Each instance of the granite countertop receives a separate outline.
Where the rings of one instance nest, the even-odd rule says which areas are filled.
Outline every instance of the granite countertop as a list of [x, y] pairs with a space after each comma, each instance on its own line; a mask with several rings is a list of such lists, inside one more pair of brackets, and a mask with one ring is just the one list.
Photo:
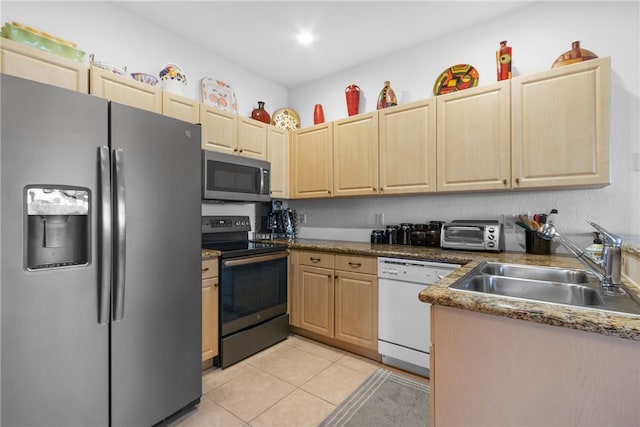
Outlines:
[[[498, 253], [444, 250], [438, 248], [310, 239], [297, 239], [293, 241], [279, 241], [288, 244], [289, 249], [327, 251], [347, 254], [422, 259], [437, 262], [461, 264], [462, 268], [420, 292], [419, 297], [423, 302], [523, 320], [586, 331], [633, 340], [640, 341], [640, 315], [627, 314], [601, 310], [532, 301], [524, 301], [478, 293], [467, 292], [448, 289], [450, 285], [483, 261], [494, 261], [510, 263], [585, 269], [575, 258], [565, 255], [539, 255], [506, 252]], [[623, 279], [624, 288], [640, 302], [640, 287]], [[634, 243], [623, 245], [623, 250], [635, 254], [640, 254], [640, 247]]]
[[207, 249], [201, 249], [201, 256], [203, 260], [219, 257], [221, 254], [221, 252], [217, 250]]

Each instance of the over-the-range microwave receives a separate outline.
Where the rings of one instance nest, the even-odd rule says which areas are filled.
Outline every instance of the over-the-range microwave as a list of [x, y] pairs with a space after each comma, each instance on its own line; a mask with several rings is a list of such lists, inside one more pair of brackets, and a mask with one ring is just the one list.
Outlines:
[[270, 162], [207, 150], [202, 150], [202, 200], [219, 201], [266, 202], [270, 201]]

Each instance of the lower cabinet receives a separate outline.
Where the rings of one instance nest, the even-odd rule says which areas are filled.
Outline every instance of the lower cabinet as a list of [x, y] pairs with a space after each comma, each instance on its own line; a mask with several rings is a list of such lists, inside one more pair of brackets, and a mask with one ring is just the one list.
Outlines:
[[355, 347], [348, 347], [352, 351], [358, 352], [358, 348], [377, 352], [378, 313], [377, 261], [376, 257], [357, 256], [309, 251], [294, 251], [293, 278], [291, 289], [291, 319], [293, 326], [320, 336], [332, 339], [331, 343], [338, 346], [342, 343]]
[[218, 355], [218, 306], [219, 298], [218, 259], [212, 259], [202, 261], [202, 361], [206, 361]]

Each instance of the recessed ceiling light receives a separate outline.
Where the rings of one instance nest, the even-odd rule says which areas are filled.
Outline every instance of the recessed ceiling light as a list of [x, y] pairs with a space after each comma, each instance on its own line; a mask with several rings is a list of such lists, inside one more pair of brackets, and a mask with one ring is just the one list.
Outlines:
[[309, 32], [303, 31], [298, 34], [298, 39], [299, 43], [304, 44], [308, 44], [312, 43], [313, 39], [313, 37]]

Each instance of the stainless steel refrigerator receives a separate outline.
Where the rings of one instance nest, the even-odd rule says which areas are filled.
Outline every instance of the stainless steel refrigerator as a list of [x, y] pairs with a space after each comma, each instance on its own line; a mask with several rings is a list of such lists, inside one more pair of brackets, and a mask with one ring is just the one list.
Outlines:
[[0, 150], [1, 172], [1, 357], [0, 424], [4, 426], [150, 426], [199, 401], [201, 393], [200, 127], [98, 98], [1, 74], [1, 131]]

